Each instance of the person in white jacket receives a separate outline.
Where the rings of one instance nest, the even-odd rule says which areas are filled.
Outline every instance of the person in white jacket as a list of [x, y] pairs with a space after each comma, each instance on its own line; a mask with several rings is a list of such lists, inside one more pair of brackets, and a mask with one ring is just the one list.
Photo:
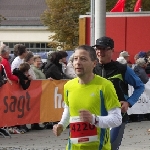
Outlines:
[[76, 77], [77, 77], [77, 76], [74, 69], [73, 65], [73, 61], [74, 53], [70, 56], [68, 63], [66, 67], [66, 73], [65, 71], [66, 76], [70, 79], [72, 79]]

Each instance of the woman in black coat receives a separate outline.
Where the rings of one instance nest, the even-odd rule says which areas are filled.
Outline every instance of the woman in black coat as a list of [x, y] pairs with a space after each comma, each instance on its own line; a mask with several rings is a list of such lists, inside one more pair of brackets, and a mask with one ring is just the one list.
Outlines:
[[66, 79], [66, 75], [63, 73], [62, 68], [62, 64], [60, 62], [61, 58], [62, 60], [62, 55], [58, 52], [54, 52], [52, 53], [51, 53], [47, 61], [48, 61], [44, 69], [44, 73], [46, 76], [46, 78], [51, 78], [56, 80], [65, 79]]

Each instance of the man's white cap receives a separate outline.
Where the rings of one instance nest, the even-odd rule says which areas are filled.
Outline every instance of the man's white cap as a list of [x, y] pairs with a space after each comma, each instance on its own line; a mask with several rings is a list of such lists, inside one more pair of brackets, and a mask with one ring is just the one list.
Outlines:
[[122, 51], [119, 56], [120, 57], [125, 57], [130, 56], [127, 51]]

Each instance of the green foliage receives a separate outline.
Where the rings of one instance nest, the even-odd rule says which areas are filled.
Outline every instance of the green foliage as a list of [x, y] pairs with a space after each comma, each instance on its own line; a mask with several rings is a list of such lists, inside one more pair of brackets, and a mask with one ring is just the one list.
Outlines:
[[46, 1], [48, 8], [42, 15], [41, 18], [42, 22], [43, 20], [44, 25], [48, 26], [49, 31], [53, 32], [56, 34], [48, 38], [55, 42], [56, 41], [63, 43], [64, 49], [72, 49], [77, 46], [78, 46], [79, 36], [79, 15], [83, 15], [87, 13], [85, 12], [89, 12], [89, 6], [90, 6], [89, 2], [85, 3], [85, 0], [46, 0]]
[[[47, 6], [47, 10], [41, 15], [41, 19], [43, 22], [48, 28], [48, 30], [56, 34], [50, 37], [49, 38], [54, 42], [50, 42], [49, 45], [50, 46], [56, 47], [59, 45], [63, 46], [65, 50], [72, 49], [77, 46], [78, 46], [79, 36], [79, 15], [83, 15], [90, 11], [90, 0], [87, 1], [83, 0], [46, 0]], [[134, 8], [135, 5], [137, 0], [126, 0], [125, 7], [125, 12], [133, 12]], [[108, 12], [114, 7], [118, 0], [106, 0], [106, 8], [107, 12]], [[142, 0], [142, 11], [150, 11], [150, 0]]]

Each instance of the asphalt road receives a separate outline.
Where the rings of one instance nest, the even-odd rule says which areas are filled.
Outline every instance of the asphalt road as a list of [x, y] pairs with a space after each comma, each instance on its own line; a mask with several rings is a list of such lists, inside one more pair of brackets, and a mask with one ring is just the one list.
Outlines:
[[[0, 150], [64, 150], [67, 143], [68, 133], [68, 129], [64, 131], [62, 135], [59, 137], [55, 137], [53, 134], [52, 130], [48, 129], [44, 129], [39, 131], [31, 130], [27, 133], [23, 134], [12, 134], [12, 138], [6, 137], [7, 138], [2, 138], [4, 137], [0, 136]], [[144, 122], [128, 123], [126, 126], [124, 137], [122, 143], [121, 147], [120, 145], [120, 150], [150, 150], [150, 132], [148, 132], [148, 130], [150, 127], [150, 121], [142, 121]], [[31, 126], [29, 125], [28, 125], [29, 127]]]

